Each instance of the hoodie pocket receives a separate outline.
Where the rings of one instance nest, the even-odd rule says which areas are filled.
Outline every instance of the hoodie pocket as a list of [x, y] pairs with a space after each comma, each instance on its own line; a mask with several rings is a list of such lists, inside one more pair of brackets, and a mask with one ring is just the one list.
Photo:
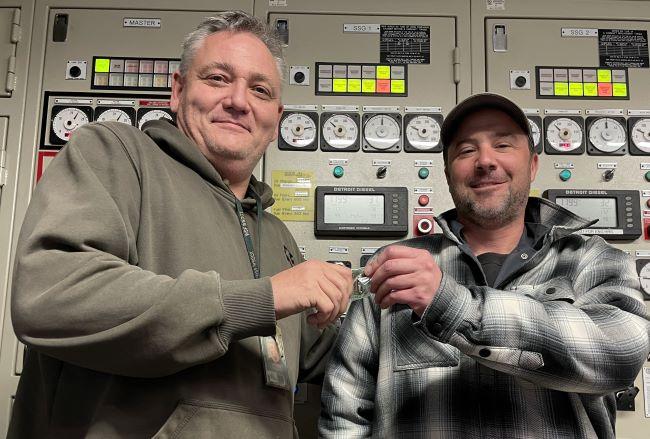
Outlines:
[[430, 368], [435, 367], [448, 367], [459, 366], [459, 350], [451, 345], [439, 342], [427, 336], [413, 325], [411, 308], [396, 310], [392, 313], [391, 336], [394, 371]]
[[282, 413], [271, 410], [262, 410], [228, 404], [204, 401], [182, 400], [171, 415], [152, 439], [187, 439], [218, 438], [259, 439], [263, 438], [276, 439], [292, 438], [294, 433], [293, 420]]

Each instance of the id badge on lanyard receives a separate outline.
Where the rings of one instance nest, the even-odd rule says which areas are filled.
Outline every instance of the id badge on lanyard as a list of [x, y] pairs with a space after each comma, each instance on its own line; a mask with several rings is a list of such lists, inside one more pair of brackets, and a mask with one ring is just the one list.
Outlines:
[[[260, 350], [262, 356], [265, 375], [265, 384], [268, 386], [287, 390], [291, 391], [291, 386], [285, 354], [281, 330], [276, 322], [276, 334], [273, 336], [259, 336]], [[250, 263], [255, 279], [260, 278], [260, 271], [254, 249], [251, 235], [246, 221], [241, 203], [236, 198], [235, 203], [243, 237]]]

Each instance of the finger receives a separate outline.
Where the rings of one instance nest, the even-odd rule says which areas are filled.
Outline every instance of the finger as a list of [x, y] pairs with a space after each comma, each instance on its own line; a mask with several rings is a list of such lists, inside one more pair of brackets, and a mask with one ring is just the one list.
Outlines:
[[416, 293], [415, 289], [407, 289], [405, 290], [397, 290], [385, 295], [383, 299], [378, 303], [381, 308], [386, 309], [396, 304], [404, 304], [408, 305], [411, 297]]
[[371, 290], [376, 294], [381, 285], [388, 279], [397, 276], [416, 272], [419, 267], [414, 261], [413, 259], [406, 259], [402, 258], [400, 259], [391, 259], [384, 262], [375, 272], [371, 279]]
[[413, 273], [407, 273], [409, 274], [398, 275], [387, 278], [378, 288], [375, 293], [375, 300], [378, 304], [382, 302], [385, 297], [393, 291], [400, 291], [418, 287], [418, 276]]
[[370, 277], [373, 277], [376, 270], [388, 260], [402, 258], [416, 258], [423, 250], [395, 244], [384, 248], [380, 252], [375, 254], [368, 263], [363, 273]]
[[349, 296], [349, 290], [351, 291], [352, 280], [351, 271], [349, 271], [348, 276], [343, 276], [339, 273], [334, 271], [325, 271], [324, 275], [327, 280], [330, 281], [337, 291], [333, 292], [336, 296], [331, 296], [332, 300], [336, 300], [339, 304], [343, 303], [346, 296]]
[[308, 321], [316, 326], [321, 327], [327, 324], [332, 319], [331, 316], [334, 311], [336, 307], [329, 297], [321, 291], [316, 296], [314, 305], [317, 311], [317, 312], [313, 314], [308, 317]]
[[333, 283], [326, 278], [321, 278], [318, 282], [321, 292], [320, 296], [323, 300], [324, 306], [323, 312], [319, 320], [320, 323], [326, 324], [338, 317], [340, 309], [340, 298], [342, 294], [334, 283]]

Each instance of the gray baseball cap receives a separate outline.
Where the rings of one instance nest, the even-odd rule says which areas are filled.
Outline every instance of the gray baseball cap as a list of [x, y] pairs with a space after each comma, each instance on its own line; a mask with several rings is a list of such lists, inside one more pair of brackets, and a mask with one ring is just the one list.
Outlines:
[[480, 93], [469, 97], [458, 104], [452, 109], [444, 120], [441, 130], [441, 141], [443, 146], [443, 150], [446, 158], [447, 149], [451, 144], [462, 121], [469, 115], [475, 112], [483, 109], [492, 108], [502, 111], [511, 117], [514, 122], [520, 127], [527, 136], [530, 149], [534, 152], [534, 145], [528, 119], [520, 107], [506, 97], [492, 93]]

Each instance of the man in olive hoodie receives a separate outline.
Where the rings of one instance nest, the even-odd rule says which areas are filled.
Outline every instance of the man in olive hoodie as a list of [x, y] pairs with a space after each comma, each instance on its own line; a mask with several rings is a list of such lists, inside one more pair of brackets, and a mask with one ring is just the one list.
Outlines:
[[80, 128], [46, 171], [35, 192], [21, 231], [17, 252], [12, 295], [12, 317], [17, 336], [29, 347], [14, 406], [9, 433], [10, 438], [169, 438], [285, 438], [296, 435], [292, 415], [294, 386], [298, 379], [309, 381], [317, 377], [337, 330], [333, 323], [348, 303], [352, 282], [349, 269], [318, 261], [302, 262], [296, 243], [280, 220], [262, 211], [273, 203], [270, 187], [252, 177], [252, 171], [268, 145], [276, 136], [281, 112], [281, 45], [259, 20], [240, 12], [228, 12], [206, 20], [185, 41], [180, 70], [173, 75], [171, 107], [177, 114], [177, 127], [165, 120], [146, 123], [142, 132], [119, 122], [92, 124]]

